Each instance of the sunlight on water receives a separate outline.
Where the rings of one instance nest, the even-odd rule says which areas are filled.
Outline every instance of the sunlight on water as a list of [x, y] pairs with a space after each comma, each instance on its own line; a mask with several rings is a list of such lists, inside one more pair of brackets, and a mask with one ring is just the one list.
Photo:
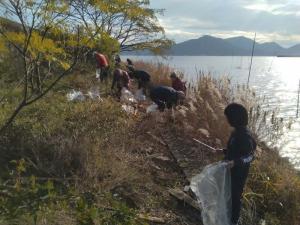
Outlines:
[[[300, 75], [300, 58], [263, 57], [255, 57], [254, 56], [250, 82], [250, 86], [255, 89], [259, 96], [264, 96], [268, 101], [268, 107], [272, 109], [279, 108], [279, 116], [284, 118], [286, 120], [296, 117], [297, 97]], [[140, 57], [131, 57], [133, 60], [142, 59], [146, 61], [158, 62], [162, 62], [184, 72], [188, 75], [187, 79], [191, 81], [196, 79], [197, 73], [200, 70], [206, 73], [210, 72], [213, 76], [217, 77], [227, 75], [231, 78], [234, 83], [242, 84], [246, 84], [249, 71], [250, 57], [229, 57], [181, 56], [171, 57], [162, 60], [160, 57]], [[280, 148], [280, 152], [283, 157], [287, 157], [296, 168], [300, 170], [300, 120], [298, 119], [293, 125], [291, 130], [287, 131], [279, 143], [284, 143], [284, 147]]]
[[[264, 90], [265, 95], [272, 101], [274, 107], [279, 107], [280, 111], [280, 116], [286, 119], [295, 118], [296, 114], [297, 106], [297, 94], [299, 83], [300, 75], [300, 71], [298, 70], [298, 66], [300, 62], [300, 58], [275, 58], [274, 62], [269, 72], [264, 74], [266, 74], [270, 76], [265, 78], [265, 84], [264, 86], [257, 84], [256, 91]], [[293, 164], [300, 170], [300, 120], [297, 120], [293, 125], [291, 130], [287, 131], [281, 140], [284, 144], [280, 152], [283, 157], [288, 157]], [[269, 79], [272, 79], [272, 81], [266, 82]], [[260, 64], [256, 65], [260, 67]], [[256, 75], [254, 74], [254, 80]]]

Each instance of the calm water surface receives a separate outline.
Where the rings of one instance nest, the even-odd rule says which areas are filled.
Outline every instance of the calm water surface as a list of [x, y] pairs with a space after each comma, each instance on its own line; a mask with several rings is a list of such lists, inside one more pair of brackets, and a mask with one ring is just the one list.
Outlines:
[[[250, 86], [255, 89], [257, 94], [266, 97], [269, 107], [279, 108], [279, 115], [287, 120], [296, 117], [297, 99], [297, 95], [300, 77], [300, 58], [257, 57], [253, 57], [253, 62], [251, 75]], [[249, 71], [250, 57], [218, 57], [196, 56], [176, 56], [163, 59], [161, 57], [143, 56], [129, 56], [134, 60], [141, 59], [145, 61], [157, 62], [161, 62], [182, 71], [187, 75], [186, 80], [193, 81], [197, 76], [197, 71], [201, 70], [206, 73], [210, 72], [214, 77], [218, 77], [226, 75], [230, 77], [234, 83], [245, 84], [247, 81]], [[284, 157], [288, 157], [295, 167], [300, 170], [300, 120], [296, 120], [291, 129], [285, 133], [284, 137], [280, 141], [285, 143], [283, 147], [280, 150], [280, 154]], [[122, 60], [127, 58], [125, 55]]]

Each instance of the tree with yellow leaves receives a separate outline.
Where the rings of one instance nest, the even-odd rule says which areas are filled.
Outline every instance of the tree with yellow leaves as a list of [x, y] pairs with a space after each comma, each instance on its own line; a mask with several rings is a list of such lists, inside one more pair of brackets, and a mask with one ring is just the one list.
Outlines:
[[[164, 30], [160, 25], [156, 16], [161, 10], [151, 9], [148, 0], [23, 0], [0, 0], [0, 56], [6, 52], [15, 55], [18, 60], [18, 70], [16, 75], [18, 87], [22, 87], [22, 95], [18, 104], [5, 124], [0, 124], [0, 133], [10, 124], [21, 110], [44, 96], [65, 76], [71, 72], [74, 68], [89, 52], [96, 50], [104, 52], [109, 56], [123, 51], [147, 49], [159, 54], [164, 49], [173, 43], [165, 37]], [[4, 97], [0, 95], [0, 102]]]
[[69, 0], [72, 7], [72, 16], [85, 30], [89, 35], [95, 38], [99, 38], [100, 49], [104, 45], [101, 42], [105, 41], [105, 37], [101, 34], [106, 34], [119, 42], [120, 51], [142, 50], [146, 49], [159, 54], [163, 50], [171, 46], [173, 42], [166, 38], [165, 35], [164, 28], [158, 23], [157, 14], [161, 14], [164, 10], [158, 10], [150, 8], [150, 4], [149, 0], [95, 0], [91, 1], [73, 0]]
[[[19, 70], [17, 76], [18, 87], [22, 88], [22, 96], [19, 96], [20, 101], [5, 124], [0, 124], [0, 133], [8, 127], [20, 111], [25, 107], [37, 101], [45, 95], [65, 76], [70, 73], [77, 63], [80, 55], [90, 41], [86, 37], [86, 36], [76, 24], [70, 22], [70, 6], [66, 1], [56, 0], [2, 0], [0, 3], [1, 8], [0, 13], [1, 18], [0, 23], [0, 51], [7, 51], [19, 58], [20, 65], [18, 65]], [[44, 64], [51, 64], [55, 69], [55, 75], [50, 69], [46, 70]]]

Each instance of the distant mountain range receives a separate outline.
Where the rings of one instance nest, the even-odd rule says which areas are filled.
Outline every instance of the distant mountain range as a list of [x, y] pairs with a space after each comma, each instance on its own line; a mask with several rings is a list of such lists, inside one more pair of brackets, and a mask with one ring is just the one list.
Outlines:
[[[179, 56], [250, 56], [252, 52], [253, 40], [242, 36], [225, 39], [213, 37], [213, 36], [206, 35], [199, 38], [186, 41], [176, 44], [168, 51], [168, 55]], [[274, 42], [262, 43], [255, 42], [254, 56], [280, 56], [293, 57], [300, 56], [300, 44], [294, 46], [289, 48], [285, 48]], [[149, 55], [149, 52], [145, 51], [141, 51], [139, 52], [135, 52], [129, 53], [136, 55]]]

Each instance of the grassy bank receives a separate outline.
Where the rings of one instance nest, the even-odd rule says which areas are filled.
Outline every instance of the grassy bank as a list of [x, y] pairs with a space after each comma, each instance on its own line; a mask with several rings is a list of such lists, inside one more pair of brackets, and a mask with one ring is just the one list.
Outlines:
[[[168, 190], [175, 187], [183, 188], [187, 181], [182, 173], [183, 163], [174, 160], [168, 138], [174, 138], [174, 145], [195, 149], [195, 157], [200, 159], [191, 169], [191, 173], [198, 173], [205, 165], [221, 159], [207, 152], [196, 151], [192, 138], [197, 138], [217, 147], [225, 146], [231, 130], [228, 126], [223, 114], [223, 109], [233, 98], [255, 109], [253, 98], [249, 100], [244, 97], [243, 91], [233, 91], [227, 79], [214, 80], [210, 77], [201, 76], [197, 86], [189, 90], [189, 100], [177, 109], [174, 116], [169, 112], [147, 115], [141, 111], [134, 115], [129, 115], [122, 111], [120, 103], [106, 93], [109, 86], [101, 85], [103, 101], [89, 100], [82, 102], [68, 102], [65, 94], [73, 88], [87, 92], [92, 86], [100, 85], [93, 80], [94, 72], [87, 69], [82, 69], [66, 79], [51, 93], [39, 102], [30, 106], [23, 111], [0, 139], [1, 180], [0, 191], [0, 224], [123, 224], [156, 224], [159, 220], [163, 224], [200, 224], [199, 213], [179, 203], [169, 195]], [[300, 220], [300, 177], [287, 161], [280, 158], [277, 152], [267, 148], [262, 142], [257, 159], [253, 165], [243, 200], [242, 224], [248, 225], [259, 224], [262, 220], [271, 225], [298, 225]], [[170, 84], [168, 76], [171, 69], [162, 65], [156, 65], [139, 62], [137, 66], [150, 72], [156, 84]], [[0, 115], [0, 123], [5, 120], [13, 107], [15, 100], [12, 93], [1, 106]], [[257, 128], [259, 119], [257, 113], [252, 113], [252, 126]]]

